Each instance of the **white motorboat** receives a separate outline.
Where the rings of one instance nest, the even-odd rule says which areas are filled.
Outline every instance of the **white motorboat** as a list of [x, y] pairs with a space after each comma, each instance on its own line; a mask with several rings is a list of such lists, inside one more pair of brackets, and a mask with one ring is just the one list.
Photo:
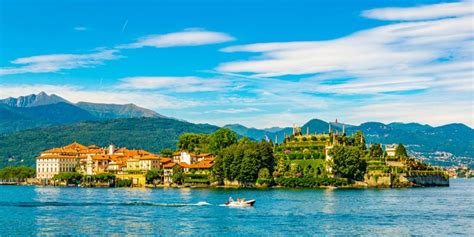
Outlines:
[[254, 205], [256, 201], [254, 200], [247, 200], [249, 201], [242, 199], [244, 200], [239, 200], [235, 201], [231, 198], [229, 198], [229, 201], [228, 201], [224, 204], [229, 207], [250, 207]]

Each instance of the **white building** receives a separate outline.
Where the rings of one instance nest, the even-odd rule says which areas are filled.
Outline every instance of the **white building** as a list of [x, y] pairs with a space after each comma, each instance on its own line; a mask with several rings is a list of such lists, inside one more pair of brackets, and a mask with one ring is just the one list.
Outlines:
[[395, 157], [395, 152], [398, 145], [396, 144], [388, 144], [386, 145], [385, 146], [385, 150], [387, 154], [388, 157]]

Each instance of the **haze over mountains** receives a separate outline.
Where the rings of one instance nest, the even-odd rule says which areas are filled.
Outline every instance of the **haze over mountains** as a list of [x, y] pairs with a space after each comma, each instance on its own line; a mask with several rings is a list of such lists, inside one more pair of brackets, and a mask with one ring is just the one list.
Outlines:
[[[38, 94], [0, 100], [0, 149], [0, 166], [18, 164], [22, 164], [21, 159], [29, 165], [34, 164], [34, 157], [43, 149], [58, 146], [65, 145], [74, 141], [82, 141], [86, 143], [93, 143], [103, 146], [113, 143], [123, 146], [147, 149], [153, 152], [158, 152], [165, 147], [174, 148], [180, 134], [187, 132], [210, 133], [219, 127], [206, 124], [195, 124], [166, 117], [149, 109], [142, 108], [133, 104], [120, 105], [116, 104], [104, 104], [84, 102], [72, 103], [54, 94], [50, 95], [42, 92]], [[410, 152], [420, 158], [425, 158], [428, 162], [439, 165], [449, 165], [461, 163], [474, 165], [474, 130], [463, 124], [452, 124], [436, 127], [414, 123], [394, 123], [386, 124], [375, 122], [368, 122], [358, 125], [345, 125], [348, 135], [360, 129], [365, 134], [367, 143], [380, 143], [384, 144], [401, 143], [405, 144]], [[249, 137], [256, 140], [265, 139], [281, 142], [284, 136], [292, 133], [292, 127], [280, 128], [276, 127], [265, 129], [248, 128], [239, 124], [224, 125], [240, 135]], [[302, 126], [302, 133], [328, 133], [329, 123], [318, 119], [312, 119]], [[342, 123], [331, 123], [332, 129], [342, 132]], [[21, 145], [28, 141], [28, 149]]]

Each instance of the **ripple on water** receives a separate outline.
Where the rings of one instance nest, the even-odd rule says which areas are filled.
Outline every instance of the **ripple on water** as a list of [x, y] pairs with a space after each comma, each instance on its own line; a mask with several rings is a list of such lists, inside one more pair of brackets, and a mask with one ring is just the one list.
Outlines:
[[[450, 188], [389, 189], [375, 190], [332, 190], [288, 189], [263, 190], [241, 189], [185, 189], [115, 189], [0, 186], [0, 235], [34, 235], [40, 233], [60, 235], [139, 235], [149, 234], [172, 235], [180, 234], [187, 235], [260, 235], [265, 236], [324, 235], [332, 234], [345, 235], [395, 235], [399, 236], [416, 235], [469, 235], [474, 233], [474, 212], [473, 208], [474, 204], [474, 180], [452, 180]], [[220, 206], [230, 196], [257, 199], [256, 207], [241, 209], [229, 208]]]

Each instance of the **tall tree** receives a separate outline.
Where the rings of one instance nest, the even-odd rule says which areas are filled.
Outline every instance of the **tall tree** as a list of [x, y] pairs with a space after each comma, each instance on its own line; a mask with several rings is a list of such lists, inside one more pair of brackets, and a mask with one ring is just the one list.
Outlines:
[[173, 150], [169, 148], [165, 148], [161, 150], [160, 153], [162, 157], [169, 158], [173, 156]]
[[365, 138], [363, 132], [359, 130], [353, 135], [354, 139], [354, 145], [360, 147], [360, 148], [365, 150], [366, 148]]
[[365, 156], [365, 152], [358, 147], [354, 146], [342, 146], [338, 145], [331, 149], [330, 153], [332, 157], [332, 165], [331, 163], [332, 170], [336, 176], [342, 177], [354, 180], [362, 180], [365, 173], [367, 164], [363, 157]]
[[212, 153], [216, 154], [221, 150], [233, 144], [237, 143], [237, 134], [231, 130], [227, 128], [222, 128], [217, 130], [217, 131], [210, 135], [209, 144], [209, 151]]
[[207, 145], [209, 141], [210, 137], [210, 135], [205, 134], [189, 133], [185, 133], [180, 136], [178, 141], [177, 148], [179, 150], [185, 150], [191, 152], [207, 152]]
[[370, 146], [369, 153], [369, 157], [372, 158], [381, 158], [383, 155], [383, 151], [381, 145], [382, 144], [373, 144]]
[[408, 156], [407, 152], [403, 144], [399, 144], [396, 149], [395, 152], [395, 157], [400, 158], [407, 158]]

